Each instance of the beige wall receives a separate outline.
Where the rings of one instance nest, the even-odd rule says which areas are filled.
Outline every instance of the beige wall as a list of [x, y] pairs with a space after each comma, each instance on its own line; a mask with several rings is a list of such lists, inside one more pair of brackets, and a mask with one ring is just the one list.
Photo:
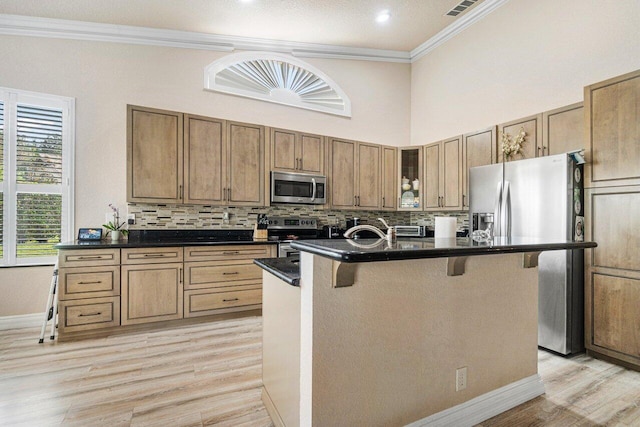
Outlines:
[[[126, 104], [135, 104], [305, 131], [321, 134], [392, 145], [405, 145], [409, 144], [410, 64], [404, 64], [312, 59], [307, 60], [331, 77], [348, 95], [352, 102], [352, 119], [232, 96], [203, 91], [203, 67], [226, 54], [218, 52], [95, 42], [7, 36], [0, 36], [0, 86], [67, 96], [76, 98], [76, 192], [75, 227], [101, 225], [109, 203], [115, 203], [125, 210]], [[0, 316], [38, 312], [44, 309], [49, 282], [40, 280], [34, 269], [22, 270], [23, 274], [17, 275], [9, 269], [0, 269], [2, 292]], [[42, 296], [41, 300], [17, 297], [23, 294]]]
[[414, 63], [412, 67], [411, 140], [416, 145], [428, 143], [569, 104], [582, 101], [584, 86], [640, 68], [640, 2], [636, 0], [607, 1], [597, 0], [511, 0], [497, 10]]

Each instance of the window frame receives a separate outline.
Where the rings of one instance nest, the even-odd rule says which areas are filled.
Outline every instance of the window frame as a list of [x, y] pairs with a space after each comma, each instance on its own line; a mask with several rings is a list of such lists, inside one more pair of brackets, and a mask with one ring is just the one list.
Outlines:
[[[0, 267], [34, 266], [39, 265], [53, 265], [56, 259], [56, 255], [48, 256], [17, 258], [17, 193], [61, 194], [62, 198], [61, 215], [61, 242], [74, 240], [74, 180], [75, 128], [75, 99], [67, 97], [0, 87], [0, 100], [4, 105], [4, 136], [3, 147], [4, 175], [0, 184], [3, 200], [3, 222], [2, 226], [3, 240], [3, 256], [0, 260]], [[62, 110], [62, 184], [17, 184], [16, 168], [17, 134], [16, 136], [17, 108], [18, 104]]]

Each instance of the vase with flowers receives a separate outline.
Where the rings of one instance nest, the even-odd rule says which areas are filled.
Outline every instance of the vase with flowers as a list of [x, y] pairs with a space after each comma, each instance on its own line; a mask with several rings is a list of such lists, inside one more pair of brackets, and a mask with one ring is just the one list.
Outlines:
[[127, 221], [120, 222], [119, 209], [112, 205], [114, 204], [109, 204], [109, 206], [113, 212], [113, 220], [103, 224], [103, 227], [108, 230], [107, 234], [110, 234], [112, 241], [118, 241], [121, 235], [126, 237], [128, 234], [128, 230], [124, 227]]
[[523, 154], [522, 149], [525, 139], [527, 135], [523, 127], [522, 127], [514, 140], [509, 133], [503, 132], [501, 138], [501, 150], [503, 154], [503, 159], [507, 161], [511, 160], [513, 156], [519, 154]]

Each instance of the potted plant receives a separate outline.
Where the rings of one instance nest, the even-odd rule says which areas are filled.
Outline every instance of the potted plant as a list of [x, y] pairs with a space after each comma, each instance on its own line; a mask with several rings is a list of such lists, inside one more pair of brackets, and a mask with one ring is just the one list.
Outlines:
[[113, 212], [113, 219], [102, 226], [109, 231], [106, 233], [111, 235], [111, 241], [118, 241], [121, 235], [126, 237], [128, 234], [128, 230], [124, 226], [126, 225], [126, 221], [120, 222], [119, 210], [110, 203], [109, 206]]

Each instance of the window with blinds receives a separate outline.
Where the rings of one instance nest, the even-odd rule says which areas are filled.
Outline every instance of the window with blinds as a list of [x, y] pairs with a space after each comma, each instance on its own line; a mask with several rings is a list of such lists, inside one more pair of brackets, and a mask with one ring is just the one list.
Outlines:
[[73, 116], [74, 99], [4, 89], [0, 89], [1, 100], [0, 119], [1, 139], [4, 149], [1, 165], [2, 192], [0, 224], [2, 249], [1, 257], [3, 265], [28, 265], [54, 262], [56, 253], [54, 245], [64, 240], [72, 240], [72, 190]]

